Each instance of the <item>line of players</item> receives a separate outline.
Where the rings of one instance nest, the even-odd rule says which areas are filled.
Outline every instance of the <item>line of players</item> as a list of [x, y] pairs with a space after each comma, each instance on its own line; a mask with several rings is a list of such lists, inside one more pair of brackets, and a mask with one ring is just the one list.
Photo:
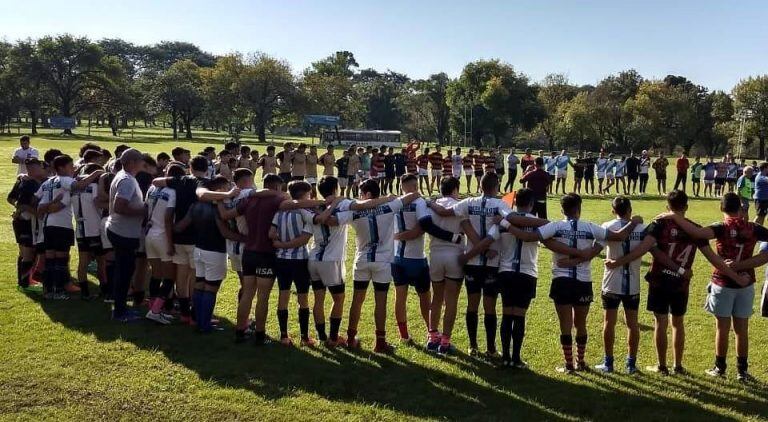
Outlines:
[[[502, 366], [524, 368], [520, 354], [525, 333], [525, 312], [536, 293], [539, 240], [553, 252], [551, 297], [560, 323], [564, 373], [586, 369], [587, 318], [593, 297], [589, 261], [607, 248], [601, 296], [605, 313], [603, 336], [605, 355], [599, 371], [613, 372], [613, 340], [618, 307], [623, 304], [629, 335], [626, 371], [636, 373], [641, 255], [650, 250], [653, 255], [647, 308], [654, 313], [658, 364], [647, 369], [667, 374], [667, 326], [672, 319], [674, 372], [683, 372], [684, 323], [693, 258], [698, 248], [715, 267], [705, 308], [717, 317], [715, 366], [707, 374], [724, 375], [729, 327], [736, 332], [738, 378], [747, 380], [748, 323], [754, 300], [754, 268], [768, 261], [768, 246], [752, 257], [756, 241], [768, 241], [768, 230], [743, 218], [742, 200], [731, 192], [721, 199], [724, 222], [702, 228], [684, 219], [688, 198], [682, 190], [668, 193], [668, 210], [645, 228], [633, 215], [629, 199], [619, 196], [611, 203], [616, 218], [600, 226], [581, 220], [581, 198], [572, 192], [561, 197], [564, 220], [550, 222], [532, 215], [537, 197], [531, 189], [517, 190], [515, 211], [499, 198], [499, 176], [491, 171], [480, 178], [482, 195], [459, 200], [460, 179], [447, 175], [440, 183], [441, 198], [427, 203], [418, 193], [418, 177], [409, 173], [401, 178], [402, 197], [381, 196], [381, 184], [372, 178], [359, 182], [359, 200], [341, 197], [339, 179], [331, 175], [322, 177], [316, 186], [322, 200], [312, 200], [312, 185], [298, 179], [287, 183], [288, 197], [283, 192], [284, 178], [274, 174], [264, 176], [264, 189], [255, 189], [250, 168], [232, 169], [230, 182], [219, 162], [213, 178], [206, 177], [212, 162], [202, 154], [185, 161], [183, 154], [159, 171], [153, 158], [122, 146], [102, 170], [103, 150], [92, 144], [83, 153], [77, 171], [71, 158], [55, 150], [46, 151], [44, 163], [31, 156], [23, 161], [23, 173], [8, 199], [16, 206], [14, 229], [20, 247], [18, 285], [28, 289], [35, 279], [42, 279], [47, 298], [64, 299], [69, 276], [69, 251], [76, 238], [80, 257], [78, 276], [83, 297], [88, 297], [87, 264], [97, 258], [101, 291], [114, 302], [113, 318], [126, 323], [140, 316], [127, 307], [128, 290], [132, 286], [134, 307], [144, 304], [145, 260], [150, 264], [149, 309], [144, 316], [160, 324], [171, 324], [174, 303], [184, 321], [205, 332], [217, 329], [212, 318], [218, 289], [227, 272], [227, 256], [240, 279], [236, 339], [240, 342], [251, 336], [258, 345], [269, 341], [265, 333], [269, 295], [276, 279], [280, 291], [277, 308], [281, 344], [293, 344], [288, 334], [288, 303], [292, 284], [298, 292], [301, 343], [316, 344], [309, 334], [309, 315], [313, 312], [317, 337], [329, 346], [360, 347], [357, 329], [369, 284], [374, 284], [375, 352], [392, 352], [386, 339], [387, 293], [392, 279], [396, 287], [395, 315], [401, 340], [411, 342], [405, 305], [409, 286], [415, 286], [428, 339], [426, 349], [441, 354], [452, 353], [451, 337], [462, 283], [466, 285], [468, 304], [465, 312], [470, 354], [478, 354], [478, 306], [483, 303], [487, 356], [496, 357], [496, 331], [500, 330]], [[344, 312], [346, 227], [353, 225], [356, 235], [352, 298], [345, 337], [338, 334]], [[330, 335], [326, 334], [324, 294], [331, 294]], [[502, 321], [497, 323], [496, 301], [502, 296]], [[427, 260], [424, 233], [432, 236]], [[307, 297], [311, 287], [315, 301], [311, 312]], [[717, 254], [705, 241], [717, 238]], [[253, 322], [248, 320], [254, 298], [256, 302]]]

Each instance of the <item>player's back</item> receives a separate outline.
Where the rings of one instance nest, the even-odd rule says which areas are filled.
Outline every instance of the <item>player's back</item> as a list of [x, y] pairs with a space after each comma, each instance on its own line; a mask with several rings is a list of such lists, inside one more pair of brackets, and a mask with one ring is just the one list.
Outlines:
[[[706, 241], [696, 240], [689, 235], [671, 219], [658, 219], [651, 222], [646, 229], [646, 235], [652, 235], [656, 240], [658, 249], [663, 253], [667, 254], [677, 265], [686, 269], [690, 269], [694, 260], [697, 247], [706, 243]], [[687, 288], [688, 281], [675, 271], [664, 266], [654, 258], [646, 278], [650, 282], [672, 281], [678, 283], [679, 286]]]

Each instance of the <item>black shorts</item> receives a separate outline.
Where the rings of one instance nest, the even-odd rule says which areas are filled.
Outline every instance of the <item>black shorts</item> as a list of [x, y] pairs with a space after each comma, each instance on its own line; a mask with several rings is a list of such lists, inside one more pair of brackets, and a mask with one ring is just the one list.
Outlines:
[[531, 276], [527, 274], [506, 271], [498, 274], [499, 281], [498, 282], [501, 293], [503, 307], [514, 307], [526, 309], [529, 307], [532, 300], [536, 295], [537, 278]]
[[347, 176], [348, 187], [352, 187], [354, 185], [355, 181], [355, 176]]
[[628, 174], [627, 177], [630, 180], [634, 181], [638, 180], [639, 176], [639, 174]]
[[394, 283], [395, 286], [412, 285], [418, 293], [428, 292], [431, 285], [429, 270], [427, 259], [418, 259], [396, 258], [395, 262], [391, 264], [391, 270]]
[[755, 200], [755, 206], [756, 212], [758, 216], [764, 216], [768, 215], [768, 200]]
[[718, 186], [723, 186], [725, 183], [725, 178], [717, 177], [713, 180], [715, 180], [715, 185]]
[[475, 177], [480, 178], [481, 178], [484, 174], [483, 170], [475, 170], [474, 173]]
[[595, 173], [585, 173], [584, 175], [584, 179], [589, 180], [593, 180], [595, 175], [593, 174]]
[[16, 242], [18, 245], [26, 247], [33, 247], [33, 242], [32, 225], [30, 220], [14, 219], [12, 223], [14, 233]]
[[547, 205], [546, 201], [540, 202], [539, 200], [535, 200], [533, 208], [531, 212], [532, 214], [537, 216], [538, 217], [543, 219], [547, 219]]
[[603, 292], [601, 296], [602, 299], [603, 309], [610, 310], [614, 310], [618, 309], [620, 304], [622, 305], [625, 310], [637, 311], [639, 309], [640, 295], [630, 295], [616, 294], [607, 292]]
[[308, 259], [288, 259], [276, 258], [274, 266], [279, 290], [281, 291], [290, 290], [292, 282], [296, 285], [296, 292], [303, 295], [309, 291], [310, 283], [310, 275], [308, 269]]
[[305, 179], [305, 177], [303, 176], [291, 176], [291, 180], [293, 181], [297, 180], [301, 181]]
[[58, 252], [69, 252], [74, 243], [75, 234], [73, 229], [55, 226], [49, 226], [44, 228], [44, 236], [45, 250], [48, 251], [52, 250]]
[[505, 172], [504, 168], [498, 168], [495, 170], [498, 175], [502, 176], [506, 173]]
[[735, 184], [737, 180], [738, 179], [732, 178], [726, 178], [727, 183], [730, 184]]
[[83, 252], [91, 252], [96, 254], [100, 252], [101, 248], [101, 240], [100, 236], [96, 236], [92, 237], [76, 238], [77, 243], [78, 251]]
[[665, 315], [670, 314], [674, 316], [681, 316], [686, 314], [689, 295], [688, 291], [668, 287], [664, 285], [658, 285], [650, 284], [648, 292], [647, 310], [657, 314], [661, 314]]
[[589, 306], [593, 300], [592, 283], [580, 281], [574, 278], [566, 277], [558, 277], [553, 279], [549, 296], [557, 305]]
[[292, 179], [292, 177], [290, 172], [285, 172], [287, 173], [279, 173], [279, 177], [284, 181], [282, 182], [286, 184], [289, 183]]
[[395, 177], [395, 173], [392, 171], [385, 171], [385, 178], [388, 179], [394, 179]]
[[497, 274], [498, 268], [485, 266], [471, 265], [465, 265], [464, 268], [466, 284], [466, 289], [468, 294], [476, 294], [481, 293], [485, 296], [490, 297], [495, 297], [499, 294]]
[[666, 175], [658, 175], [657, 173], [656, 178], [656, 180], [659, 181], [666, 181]]
[[253, 251], [245, 250], [242, 255], [242, 260], [243, 276], [255, 276], [260, 278], [275, 279], [275, 264], [276, 258], [274, 253], [255, 252]]
[[514, 170], [510, 169], [509, 172], [509, 178], [513, 180], [516, 179], [517, 175], [517, 170]]

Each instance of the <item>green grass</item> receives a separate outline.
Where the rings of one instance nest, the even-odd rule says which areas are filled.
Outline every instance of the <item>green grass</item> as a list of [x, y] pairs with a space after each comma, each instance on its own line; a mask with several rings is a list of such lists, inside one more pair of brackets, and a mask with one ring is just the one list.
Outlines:
[[[763, 382], [741, 386], [732, 378], [713, 380], [702, 375], [713, 359], [713, 319], [701, 309], [711, 268], [700, 255], [696, 258], [687, 325], [688, 335], [685, 362], [692, 376], [664, 378], [648, 374], [602, 376], [591, 372], [569, 377], [553, 370], [561, 362], [556, 315], [547, 295], [551, 278], [549, 253], [541, 249], [538, 295], [529, 312], [524, 358], [533, 368], [528, 372], [497, 371], [485, 362], [464, 354], [440, 360], [414, 347], [400, 347], [394, 356], [384, 357], [369, 353], [373, 339], [372, 298], [366, 304], [361, 332], [365, 350], [357, 354], [339, 350], [234, 345], [232, 337], [237, 281], [232, 275], [225, 281], [216, 310], [228, 330], [204, 337], [182, 326], [158, 327], [150, 324], [116, 325], [108, 320], [108, 306], [98, 302], [42, 302], [37, 295], [25, 295], [15, 290], [15, 247], [10, 226], [11, 209], [4, 201], [0, 208], [0, 240], [3, 244], [0, 269], [5, 276], [0, 284], [0, 410], [3, 419], [82, 419], [199, 420], [203, 419], [292, 420], [393, 420], [397, 419], [570, 420], [642, 419], [729, 420], [760, 419], [768, 416], [768, 390]], [[752, 373], [760, 380], [768, 380], [768, 331], [765, 318], [752, 319]], [[169, 151], [176, 143], [169, 141], [166, 131], [137, 129], [132, 142], [125, 132], [119, 142], [130, 142], [149, 152]], [[1, 136], [0, 144], [0, 192], [6, 196], [16, 171], [9, 159], [18, 135]], [[601, 312], [597, 303], [590, 313], [588, 360], [593, 365], [602, 357]], [[641, 368], [654, 362], [651, 314], [641, 311], [642, 336], [638, 362]], [[71, 139], [44, 133], [32, 141], [39, 150], [56, 147], [73, 154], [86, 137]], [[691, 200], [689, 217], [705, 224], [721, 218], [714, 200]], [[600, 223], [612, 218], [607, 198], [585, 198], [583, 218]], [[664, 209], [663, 201], [653, 196], [634, 201], [635, 212], [649, 219]], [[454, 338], [460, 351], [467, 348], [462, 308], [466, 298], [463, 293]], [[201, 150], [203, 144], [218, 144], [224, 136], [198, 132], [202, 139], [177, 143]], [[423, 338], [414, 294], [408, 306], [412, 331]], [[617, 333], [616, 363], [624, 361], [626, 333], [620, 322]], [[111, 147], [117, 144], [101, 129], [95, 139]], [[396, 333], [390, 297], [389, 339], [395, 341]], [[593, 261], [593, 277], [598, 281], [602, 273], [600, 259]], [[299, 335], [294, 311], [289, 322], [294, 338]], [[550, 197], [550, 215], [557, 216], [557, 197]], [[276, 334], [276, 319], [271, 309], [269, 333]], [[728, 361], [733, 369], [734, 354], [732, 345]], [[646, 289], [643, 284], [643, 308]]]

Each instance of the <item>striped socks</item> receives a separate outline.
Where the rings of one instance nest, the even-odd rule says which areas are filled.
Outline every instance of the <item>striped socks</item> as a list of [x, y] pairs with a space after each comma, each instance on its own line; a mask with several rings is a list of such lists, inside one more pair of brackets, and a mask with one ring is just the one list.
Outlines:
[[562, 349], [565, 362], [566, 368], [571, 369], [573, 368], [573, 356], [572, 352], [573, 342], [573, 337], [569, 334], [560, 336], [560, 341]]

